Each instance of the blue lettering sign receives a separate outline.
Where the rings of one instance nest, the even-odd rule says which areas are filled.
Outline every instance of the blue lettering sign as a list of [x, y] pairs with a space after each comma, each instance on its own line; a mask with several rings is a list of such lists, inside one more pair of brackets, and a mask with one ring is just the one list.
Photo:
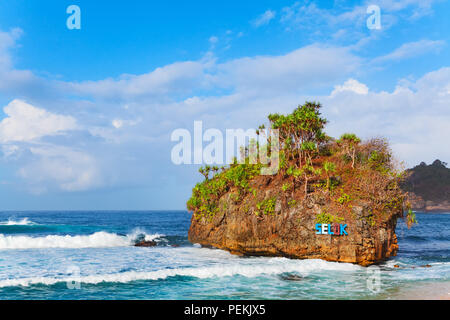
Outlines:
[[321, 228], [322, 230], [321, 224], [316, 224], [315, 228], [316, 230], [316, 234], [321, 234]]
[[335, 223], [333, 224], [316, 224], [315, 227], [316, 234], [326, 234], [333, 235], [337, 236], [348, 235], [347, 230], [346, 232], [347, 224], [341, 224]]

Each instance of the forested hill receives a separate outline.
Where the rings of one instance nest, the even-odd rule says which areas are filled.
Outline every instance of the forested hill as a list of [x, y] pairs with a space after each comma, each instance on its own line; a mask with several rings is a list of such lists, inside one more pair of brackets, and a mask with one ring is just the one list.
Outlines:
[[412, 193], [413, 194], [411, 199], [414, 209], [424, 209], [427, 211], [445, 211], [449, 210], [450, 194], [450, 169], [448, 168], [446, 163], [436, 159], [432, 164], [428, 165], [423, 162], [413, 168], [408, 170], [409, 175], [404, 184], [403, 185], [404, 190]]

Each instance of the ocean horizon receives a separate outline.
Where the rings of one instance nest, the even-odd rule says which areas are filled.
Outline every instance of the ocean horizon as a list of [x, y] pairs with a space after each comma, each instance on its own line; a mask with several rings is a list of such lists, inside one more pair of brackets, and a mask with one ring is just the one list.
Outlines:
[[[0, 211], [0, 300], [17, 299], [190, 299], [198, 300], [209, 299], [362, 299], [449, 298], [450, 286], [450, 230], [442, 227], [448, 225], [450, 213], [417, 213], [418, 224], [409, 230], [403, 220], [398, 220], [397, 231], [399, 250], [397, 256], [369, 268], [347, 263], [328, 262], [321, 260], [296, 260], [279, 257], [239, 257], [222, 250], [201, 247], [188, 241], [187, 237], [191, 216], [188, 211], [119, 211]], [[158, 243], [156, 247], [134, 247], [135, 243], [139, 238]]]

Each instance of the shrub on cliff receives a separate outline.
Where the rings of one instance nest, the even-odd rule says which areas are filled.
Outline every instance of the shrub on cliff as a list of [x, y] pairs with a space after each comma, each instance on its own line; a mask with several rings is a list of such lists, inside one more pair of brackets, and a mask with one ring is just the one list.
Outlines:
[[[210, 217], [214, 216], [219, 208], [218, 203], [222, 195], [228, 192], [231, 188], [235, 188], [239, 197], [251, 191], [250, 184], [251, 179], [259, 174], [261, 166], [260, 164], [252, 165], [247, 163], [241, 164], [234, 163], [227, 169], [224, 168], [219, 174], [218, 169], [211, 179], [207, 174], [204, 181], [198, 184], [193, 188], [191, 198], [188, 200], [187, 205], [188, 210], [194, 211], [197, 216]], [[199, 172], [210, 172], [202, 167]]]

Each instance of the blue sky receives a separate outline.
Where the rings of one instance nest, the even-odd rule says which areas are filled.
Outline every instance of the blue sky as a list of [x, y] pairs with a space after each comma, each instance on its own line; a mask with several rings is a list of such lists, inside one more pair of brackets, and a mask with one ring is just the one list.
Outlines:
[[[184, 209], [192, 187], [200, 178], [196, 166], [174, 165], [169, 157], [173, 144], [169, 137], [176, 128], [192, 129], [194, 120], [203, 120], [205, 126], [222, 130], [229, 128], [256, 128], [270, 112], [288, 112], [307, 99], [320, 100], [324, 106], [323, 114], [330, 120], [327, 130], [333, 137], [350, 130], [366, 139], [375, 136], [387, 136], [397, 158], [408, 166], [438, 158], [450, 162], [449, 126], [450, 78], [449, 1], [418, 0], [342, 1], [181, 1], [32, 1], [0, 2], [0, 210], [147, 209]], [[73, 3], [81, 8], [81, 30], [68, 30], [66, 8]], [[368, 29], [366, 22], [368, 5], [379, 5], [381, 12], [381, 29]]]

